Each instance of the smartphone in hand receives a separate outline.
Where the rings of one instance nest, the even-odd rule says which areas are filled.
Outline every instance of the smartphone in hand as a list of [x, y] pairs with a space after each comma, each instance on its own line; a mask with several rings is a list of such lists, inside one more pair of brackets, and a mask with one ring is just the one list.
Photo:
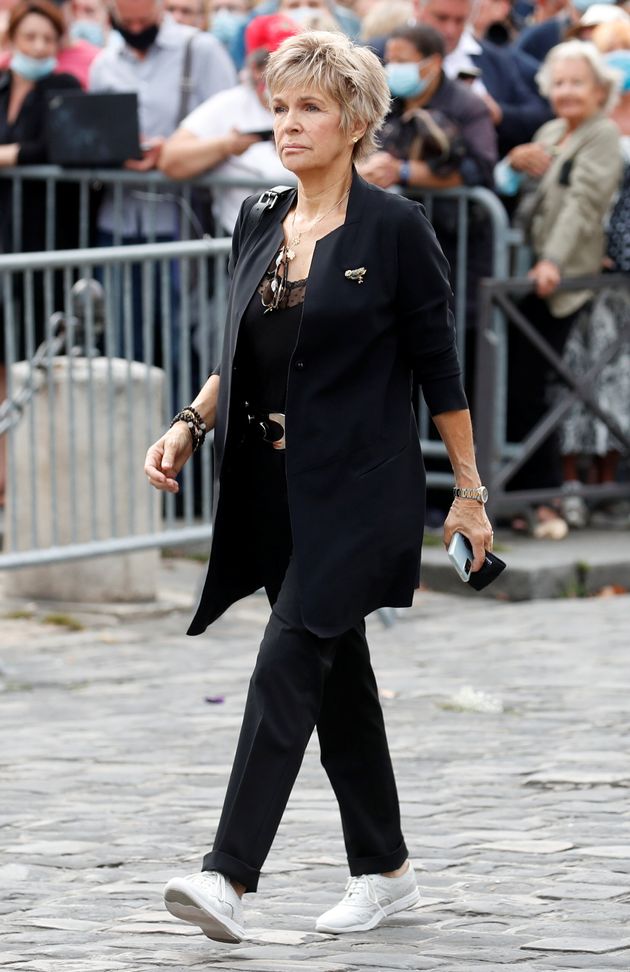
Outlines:
[[469, 583], [474, 590], [481, 590], [494, 581], [507, 566], [503, 561], [492, 552], [485, 550], [485, 560], [480, 570], [473, 573], [471, 569], [474, 557], [471, 544], [463, 534], [455, 532], [448, 549], [448, 556], [462, 581]]

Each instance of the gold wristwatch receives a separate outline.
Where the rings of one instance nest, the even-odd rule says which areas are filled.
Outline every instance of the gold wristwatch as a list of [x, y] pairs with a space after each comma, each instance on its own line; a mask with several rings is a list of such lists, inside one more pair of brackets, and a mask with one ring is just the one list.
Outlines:
[[486, 503], [488, 499], [488, 491], [486, 487], [482, 485], [478, 487], [463, 487], [453, 486], [453, 492], [454, 498], [458, 498], [475, 500], [482, 504]]

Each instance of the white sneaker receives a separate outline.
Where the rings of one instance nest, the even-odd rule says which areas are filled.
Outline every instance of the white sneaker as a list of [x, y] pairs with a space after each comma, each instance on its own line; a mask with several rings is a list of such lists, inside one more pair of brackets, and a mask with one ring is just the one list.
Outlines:
[[421, 899], [416, 883], [415, 873], [410, 861], [408, 869], [402, 876], [395, 878], [374, 874], [351, 877], [346, 884], [346, 893], [340, 903], [319, 917], [316, 923], [316, 930], [321, 932], [338, 933], [362, 931], [374, 928], [390, 915], [411, 907]]
[[223, 942], [240, 942], [245, 934], [243, 924], [243, 908], [241, 900], [228, 879], [217, 871], [202, 871], [188, 876], [172, 878], [166, 885], [164, 891], [164, 899], [166, 907], [171, 914], [182, 920], [199, 926], [208, 938]]

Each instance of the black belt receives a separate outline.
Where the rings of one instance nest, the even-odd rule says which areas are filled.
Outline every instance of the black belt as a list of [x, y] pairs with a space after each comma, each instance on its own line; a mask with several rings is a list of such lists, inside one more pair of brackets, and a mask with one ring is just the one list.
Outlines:
[[285, 425], [285, 413], [269, 412], [253, 409], [249, 402], [244, 403], [249, 430], [258, 438], [270, 444], [275, 450], [284, 450], [286, 446]]

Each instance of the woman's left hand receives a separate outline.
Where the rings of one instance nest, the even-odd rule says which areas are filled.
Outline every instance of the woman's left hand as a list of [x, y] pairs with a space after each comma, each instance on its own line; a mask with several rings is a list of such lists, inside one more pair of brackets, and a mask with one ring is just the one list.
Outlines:
[[459, 532], [465, 536], [472, 545], [474, 557], [472, 570], [477, 571], [483, 566], [485, 559], [485, 550], [492, 551], [493, 541], [493, 533], [491, 525], [486, 514], [484, 505], [474, 500], [455, 498], [444, 524], [444, 542], [447, 549], [455, 532]]
[[529, 271], [528, 276], [534, 280], [536, 285], [536, 293], [539, 297], [544, 298], [552, 294], [557, 288], [561, 279], [560, 271], [555, 263], [549, 260], [542, 259], [538, 261], [533, 268]]

